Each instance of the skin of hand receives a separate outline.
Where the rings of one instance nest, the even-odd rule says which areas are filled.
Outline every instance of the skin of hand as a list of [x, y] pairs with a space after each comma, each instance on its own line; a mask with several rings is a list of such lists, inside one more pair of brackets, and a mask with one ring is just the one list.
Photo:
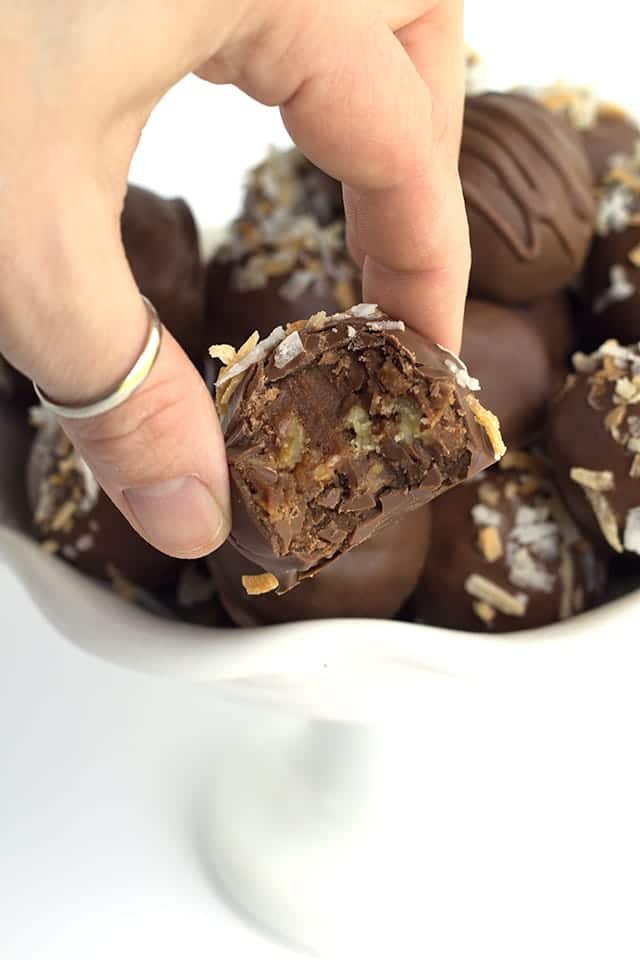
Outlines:
[[[129, 370], [146, 340], [147, 315], [123, 254], [120, 219], [130, 163], [142, 129], [153, 107], [172, 85], [191, 71], [212, 83], [232, 83], [263, 104], [278, 105], [291, 137], [313, 162], [344, 183], [349, 249], [363, 268], [365, 297], [443, 345], [458, 350], [470, 260], [467, 226], [457, 168], [463, 104], [464, 61], [462, 0], [259, 0], [101, 0], [7, 0], [0, 15], [0, 352], [57, 403], [85, 404], [109, 393]], [[167, 554], [190, 559], [211, 552], [227, 538], [230, 522], [227, 468], [221, 431], [207, 387], [166, 330], [158, 361], [144, 386], [118, 409], [89, 421], [64, 421], [62, 425], [95, 474], [104, 490], [142, 536]]]

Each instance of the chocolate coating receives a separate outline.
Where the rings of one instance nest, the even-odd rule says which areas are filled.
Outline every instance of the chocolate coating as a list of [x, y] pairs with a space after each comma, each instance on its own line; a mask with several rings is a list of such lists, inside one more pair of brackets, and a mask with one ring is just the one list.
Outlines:
[[42, 411], [40, 428], [34, 440], [27, 468], [27, 490], [32, 513], [32, 528], [36, 536], [46, 547], [89, 575], [117, 583], [124, 577], [138, 586], [152, 589], [171, 582], [176, 574], [180, 562], [155, 550], [135, 532], [105, 494], [101, 491], [87, 466], [55, 422]]
[[37, 401], [31, 381], [16, 369], [0, 354], [0, 400], [9, 402], [16, 406], [25, 408]]
[[313, 577], [305, 580], [294, 590], [280, 596], [272, 593], [259, 596], [248, 596], [242, 585], [241, 576], [259, 574], [261, 569], [248, 561], [228, 542], [206, 560], [219, 587], [221, 603], [237, 626], [253, 626], [338, 617], [392, 618], [399, 612], [416, 587], [427, 556], [430, 530], [429, 506], [398, 518], [377, 534], [322, 569]]
[[433, 505], [432, 547], [415, 601], [418, 621], [451, 629], [503, 633], [544, 626], [593, 607], [603, 599], [606, 577], [605, 568], [591, 544], [580, 535], [569, 517], [542, 463], [528, 455], [508, 454], [500, 466], [485, 472], [478, 481], [461, 485]]
[[466, 98], [460, 160], [460, 172], [469, 221], [472, 256], [470, 292], [473, 297], [511, 303], [530, 301], [556, 292], [573, 281], [580, 271], [587, 253], [592, 233], [594, 207], [592, 174], [579, 137], [567, 122], [527, 96], [493, 93]]
[[466, 303], [461, 358], [480, 380], [482, 402], [499, 417], [504, 442], [508, 445], [525, 442], [541, 427], [547, 404], [559, 385], [541, 331], [525, 309], [470, 299]]
[[325, 226], [337, 220], [345, 219], [341, 184], [308, 161], [297, 149], [272, 150], [262, 163], [250, 171], [247, 180], [247, 189], [242, 217], [261, 222], [273, 214], [284, 211], [293, 216], [303, 215], [312, 217], [319, 225]]
[[32, 432], [29, 426], [25, 412], [6, 402], [0, 400], [0, 524], [26, 532], [30, 526], [30, 511], [28, 506], [24, 484], [25, 467], [32, 439]]
[[574, 306], [569, 296], [564, 292], [533, 302], [526, 308], [529, 318], [543, 339], [554, 374], [554, 393], [563, 385], [570, 368], [570, 359], [577, 346], [577, 323], [574, 313]]
[[583, 295], [591, 312], [591, 320], [588, 331], [591, 346], [613, 337], [624, 343], [637, 342], [640, 338], [640, 140], [636, 152], [627, 156], [617, 158], [616, 164], [610, 171], [608, 183], [601, 191], [595, 220], [596, 234], [583, 277]]
[[328, 317], [321, 313], [290, 332], [274, 331], [273, 339], [244, 360], [234, 378], [232, 364], [218, 377], [217, 392], [230, 468], [233, 521], [231, 541], [246, 558], [277, 577], [281, 592], [382, 529], [391, 520], [426, 503], [452, 485], [484, 469], [505, 451], [495, 420], [472, 395], [467, 371], [456, 357], [390, 320], [373, 305], [359, 305], [346, 313]]
[[220, 249], [209, 265], [207, 273], [206, 322], [209, 343], [228, 343], [238, 349], [256, 329], [261, 336], [266, 336], [276, 326], [300, 321], [321, 310], [333, 313], [351, 306], [361, 299], [361, 282], [359, 272], [348, 256], [344, 238], [344, 224], [337, 222], [327, 228], [321, 228], [312, 219], [282, 215], [276, 223], [262, 231], [245, 220], [237, 220], [231, 227], [229, 242]]
[[183, 199], [165, 199], [148, 190], [130, 185], [125, 200], [121, 223], [123, 243], [131, 269], [139, 289], [154, 304], [163, 323], [194, 362], [200, 362], [205, 349], [204, 322], [204, 280], [196, 225], [189, 207]]
[[591, 356], [580, 354], [575, 357], [576, 373], [563, 393], [552, 406], [546, 427], [546, 442], [560, 490], [574, 518], [593, 540], [604, 550], [640, 554], [640, 412], [636, 405], [640, 400], [640, 347], [621, 348], [615, 341], [609, 341]]

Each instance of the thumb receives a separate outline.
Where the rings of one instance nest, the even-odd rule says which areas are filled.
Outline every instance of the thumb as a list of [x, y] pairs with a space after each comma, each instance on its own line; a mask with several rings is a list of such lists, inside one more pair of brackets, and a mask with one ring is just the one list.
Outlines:
[[[148, 314], [128, 268], [120, 237], [119, 208], [90, 193], [78, 204], [77, 189], [73, 204], [67, 203], [64, 211], [52, 209], [53, 202], [37, 205], [39, 215], [30, 232], [30, 244], [4, 245], [0, 259], [0, 350], [21, 371], [35, 380], [45, 395], [58, 404], [85, 405], [109, 394], [125, 377], [139, 357], [148, 335]], [[155, 366], [140, 389], [118, 408], [89, 420], [61, 420], [61, 425], [92, 470], [102, 488], [142, 537], [162, 552], [181, 558], [195, 558], [213, 551], [227, 538], [230, 522], [228, 478], [223, 437], [211, 397], [203, 380], [171, 335], [165, 329]], [[15, 217], [14, 236], [25, 218]]]

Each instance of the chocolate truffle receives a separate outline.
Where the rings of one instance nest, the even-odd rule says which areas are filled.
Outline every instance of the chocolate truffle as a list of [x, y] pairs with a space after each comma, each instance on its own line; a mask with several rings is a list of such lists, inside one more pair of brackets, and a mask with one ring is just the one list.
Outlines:
[[404, 328], [404, 324], [390, 319], [373, 304], [363, 304], [331, 317], [321, 313], [286, 330], [277, 328], [260, 344], [255, 336], [237, 355], [231, 347], [214, 348], [213, 353], [226, 364], [217, 380], [217, 403], [222, 420], [230, 469], [233, 517], [231, 540], [244, 556], [267, 572], [267, 582], [282, 592], [383, 528], [392, 519], [429, 501], [451, 486], [485, 468], [505, 452], [496, 418], [480, 404], [472, 391], [479, 387], [458, 358]]
[[596, 235], [584, 273], [584, 295], [592, 315], [590, 327], [591, 342], [600, 343], [603, 339], [615, 338], [624, 343], [637, 342], [640, 338], [640, 140], [634, 154], [617, 158], [616, 165], [610, 172], [607, 183], [602, 190], [596, 216]]
[[16, 369], [0, 354], [0, 400], [7, 401], [17, 406], [25, 408], [36, 401], [36, 396], [31, 381]]
[[399, 612], [415, 589], [426, 560], [430, 533], [429, 505], [399, 518], [368, 540], [321, 569], [316, 575], [303, 581], [297, 588], [281, 596], [271, 593], [258, 596], [249, 596], [243, 586], [242, 577], [261, 575], [261, 569], [247, 560], [228, 542], [208, 558], [208, 563], [219, 589], [221, 603], [237, 626], [252, 626], [337, 617], [361, 617], [392, 618]]
[[150, 191], [134, 186], [129, 186], [124, 205], [121, 222], [123, 244], [133, 275], [140, 290], [154, 304], [163, 323], [194, 362], [200, 362], [205, 349], [204, 320], [204, 281], [197, 229], [191, 211], [183, 199], [165, 199]]
[[535, 301], [526, 308], [530, 320], [543, 339], [555, 376], [554, 386], [557, 391], [563, 385], [569, 371], [571, 357], [577, 346], [577, 322], [574, 315], [575, 307], [566, 291]]
[[250, 171], [247, 179], [243, 218], [260, 222], [283, 213], [294, 216], [308, 215], [321, 225], [328, 225], [335, 221], [344, 219], [344, 209], [341, 184], [308, 161], [297, 149], [284, 150], [273, 149], [262, 163]]
[[157, 551], [138, 535], [99, 487], [89, 468], [51, 416], [40, 407], [32, 412], [35, 425], [39, 428], [33, 444], [27, 469], [27, 486], [35, 534], [47, 551], [59, 555], [87, 574], [117, 583], [127, 580], [140, 587], [154, 588], [173, 581], [180, 562]]
[[493, 93], [466, 98], [460, 160], [460, 172], [469, 221], [472, 257], [470, 292], [473, 297], [511, 303], [530, 301], [558, 291], [576, 278], [586, 257], [593, 230], [594, 203], [592, 174], [579, 136], [564, 119], [553, 114], [531, 98], [512, 94]]
[[551, 111], [563, 115], [580, 134], [586, 154], [590, 163], [596, 184], [604, 182], [615, 157], [633, 152], [640, 137], [640, 129], [634, 120], [618, 105], [599, 101], [593, 91], [588, 88], [554, 85], [534, 92], [535, 96]]
[[510, 451], [499, 466], [484, 473], [478, 482], [465, 483], [434, 504], [432, 511], [432, 545], [416, 600], [418, 621], [451, 629], [501, 633], [546, 626], [594, 606], [602, 599], [606, 580], [605, 567], [591, 544], [579, 534], [549, 477], [545, 463], [527, 453]]
[[614, 340], [606, 342], [592, 355], [576, 354], [574, 358], [575, 374], [569, 380], [566, 389], [553, 405], [547, 422], [546, 441], [559, 487], [574, 517], [595, 542], [618, 553], [626, 551], [640, 555], [640, 407], [640, 346], [622, 347]]
[[499, 419], [505, 444], [521, 443], [530, 438], [541, 426], [547, 404], [560, 385], [554, 371], [543, 337], [525, 309], [471, 299], [466, 303], [461, 358], [478, 378], [482, 386], [481, 396], [483, 404], [493, 411]]
[[6, 526], [28, 532], [30, 525], [30, 512], [28, 507], [24, 484], [25, 467], [32, 439], [32, 435], [25, 412], [0, 399], [0, 526]]
[[208, 268], [206, 319], [209, 342], [223, 342], [239, 348], [256, 329], [261, 336], [266, 336], [275, 326], [302, 320], [321, 309], [333, 313], [350, 307], [361, 298], [361, 285], [359, 272], [348, 256], [345, 245], [343, 223], [337, 222], [329, 227], [321, 227], [309, 217], [291, 217], [282, 215], [267, 226], [259, 227], [245, 220], [238, 220], [231, 226], [229, 240], [217, 253]]

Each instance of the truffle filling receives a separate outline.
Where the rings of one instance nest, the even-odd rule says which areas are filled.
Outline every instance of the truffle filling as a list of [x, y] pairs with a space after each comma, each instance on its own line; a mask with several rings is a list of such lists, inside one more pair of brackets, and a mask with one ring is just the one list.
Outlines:
[[237, 484], [257, 509], [256, 518], [277, 557], [293, 553], [328, 558], [360, 541], [368, 520], [378, 519], [381, 511], [393, 513], [393, 499], [421, 486], [425, 492], [416, 507], [467, 476], [470, 460], [468, 428], [452, 381], [444, 377], [427, 379], [419, 375], [411, 361], [390, 342], [380, 347], [362, 349], [328, 349], [313, 363], [253, 393], [246, 401], [246, 443], [229, 453]]

